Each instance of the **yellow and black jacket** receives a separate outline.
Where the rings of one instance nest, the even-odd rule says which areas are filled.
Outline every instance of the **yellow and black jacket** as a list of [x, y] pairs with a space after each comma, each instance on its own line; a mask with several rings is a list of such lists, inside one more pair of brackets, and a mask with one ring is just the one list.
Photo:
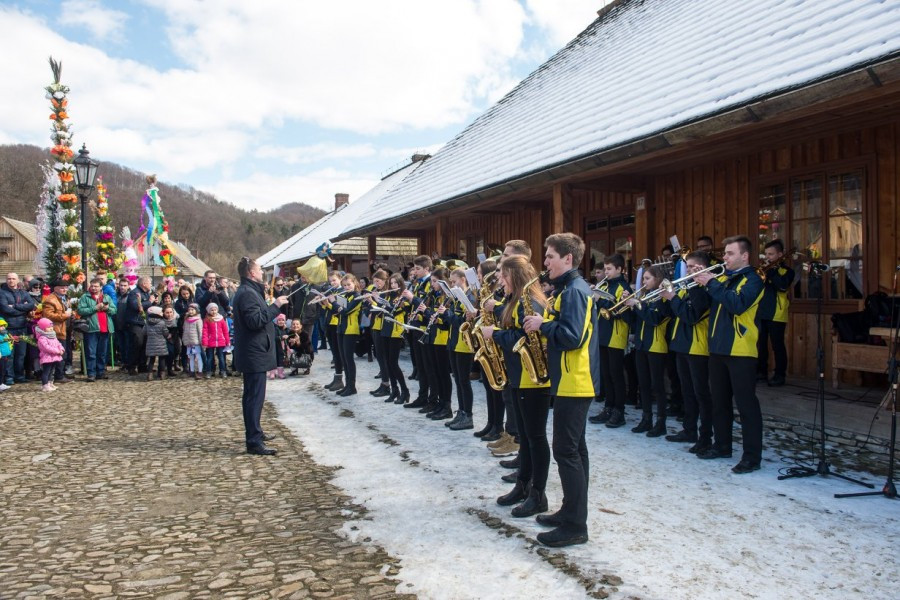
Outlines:
[[661, 298], [654, 301], [642, 303], [640, 307], [635, 306], [631, 310], [634, 319], [633, 324], [635, 335], [635, 350], [654, 353], [668, 353], [666, 334], [669, 320], [667, 302]]
[[788, 322], [788, 312], [789, 304], [788, 291], [794, 279], [795, 274], [792, 268], [782, 263], [766, 270], [764, 284], [764, 295], [759, 308], [760, 319], [784, 323]]
[[[392, 311], [391, 318], [402, 323], [405, 323], [411, 304], [401, 297], [396, 299], [392, 303]], [[383, 325], [379, 334], [383, 337], [398, 339], [402, 337], [405, 330], [402, 326], [387, 321], [383, 321]]]
[[576, 270], [572, 269], [558, 278], [550, 282], [555, 289], [554, 298], [544, 313], [544, 320], [540, 331], [547, 340], [548, 364], [551, 385], [550, 394], [563, 397], [595, 397], [600, 391], [599, 347], [595, 338], [594, 324], [597, 316], [590, 287]]
[[[473, 351], [468, 345], [460, 334], [460, 328], [466, 321], [466, 311], [463, 305], [458, 302], [454, 302], [451, 308], [446, 311], [442, 318], [450, 324], [450, 330], [448, 346], [451, 351], [462, 353], [473, 353]], [[472, 304], [476, 304], [475, 297], [471, 291], [467, 291], [467, 296]], [[472, 332], [473, 336], [481, 332]]]
[[[434, 319], [430, 328], [427, 342], [437, 346], [447, 347], [450, 336], [450, 321], [443, 316], [453, 309], [453, 302], [448, 302], [444, 294], [439, 290], [435, 290], [431, 309], [426, 310], [426, 316], [425, 323], [426, 327]], [[443, 315], [437, 314], [437, 308], [443, 303], [448, 303], [448, 308]]]
[[[516, 301], [516, 305], [513, 314], [513, 327], [506, 329], [500, 327], [501, 321], [499, 317], [493, 334], [493, 338], [503, 352], [508, 381], [508, 387], [512, 389], [519, 389], [550, 388], [550, 382], [542, 384], [535, 384], [530, 378], [522, 365], [521, 358], [517, 353], [513, 352], [513, 348], [520, 338], [526, 337], [523, 327], [524, 317], [524, 311], [520, 301]], [[532, 307], [535, 314], [541, 314], [545, 309], [537, 302], [532, 300]], [[511, 301], [507, 298], [506, 302]]]
[[[624, 350], [627, 345], [629, 333], [629, 319], [626, 314], [612, 315], [609, 320], [601, 317], [598, 321], [596, 336], [600, 347], [605, 347]], [[615, 297], [615, 302], [601, 298], [596, 300], [597, 309], [604, 308], [608, 309], [621, 300], [623, 293], [632, 293], [632, 289], [624, 276], [619, 276], [606, 282], [606, 287], [605, 291]]]
[[363, 300], [361, 298], [361, 294], [356, 291], [346, 295], [347, 305], [343, 310], [339, 312], [340, 319], [338, 333], [342, 335], [360, 335], [359, 319], [362, 309]]
[[763, 295], [764, 284], [753, 267], [747, 266], [733, 273], [728, 273], [710, 281], [706, 287], [711, 299], [709, 331], [709, 354], [739, 357], [758, 357], [757, 342], [759, 336], [758, 321], [758, 308]]
[[710, 297], [699, 285], [689, 289], [681, 289], [672, 300], [666, 303], [669, 313], [672, 317], [668, 347], [670, 351], [691, 355], [708, 356], [708, 324]]
[[416, 313], [415, 310], [424, 302], [428, 307], [432, 301], [433, 292], [431, 284], [431, 279], [430, 274], [420, 279], [414, 284], [412, 291], [414, 296], [410, 302], [411, 308], [407, 322], [411, 325], [425, 329], [430, 317], [427, 310], [421, 313]]
[[[379, 306], [378, 301], [374, 299], [378, 296], [374, 296], [364, 307], [364, 311], [369, 315], [371, 324], [370, 326], [372, 332], [380, 332], [383, 326], [383, 314], [379, 311], [371, 311], [370, 309], [375, 306]], [[374, 292], [374, 285], [370, 285], [365, 290], [369, 292]]]

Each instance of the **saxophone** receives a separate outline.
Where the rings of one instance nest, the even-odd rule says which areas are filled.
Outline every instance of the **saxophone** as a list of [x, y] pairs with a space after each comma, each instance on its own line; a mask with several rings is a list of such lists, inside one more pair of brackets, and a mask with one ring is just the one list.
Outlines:
[[[497, 391], [504, 389], [507, 383], [507, 376], [502, 351], [492, 339], [486, 339], [479, 334], [469, 336], [474, 340], [478, 339], [478, 348], [473, 359], [480, 364], [491, 388]], [[494, 326], [495, 322], [493, 312], [486, 309], [484, 305], [491, 295], [491, 290], [486, 277], [482, 287], [479, 300], [481, 315], [472, 327], [479, 331], [481, 327]]]
[[[525, 337], [518, 340], [513, 347], [513, 351], [519, 355], [523, 366], [532, 382], [539, 385], [545, 384], [549, 379], [547, 354], [539, 331], [526, 333]], [[521, 300], [524, 316], [536, 315], [532, 305], [532, 299], [527, 289], [540, 278], [536, 277], [527, 283], [523, 290]]]

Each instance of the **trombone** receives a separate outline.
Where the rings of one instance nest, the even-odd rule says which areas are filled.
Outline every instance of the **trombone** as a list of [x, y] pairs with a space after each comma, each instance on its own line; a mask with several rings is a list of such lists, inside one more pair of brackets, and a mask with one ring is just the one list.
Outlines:
[[592, 294], [597, 298], [611, 302], [615, 302], [616, 299], [614, 295], [608, 292], [608, 290], [602, 288], [606, 283], [608, 279], [606, 275], [603, 279], [593, 286], [591, 288]]
[[632, 294], [624, 298], [610, 308], [600, 308], [598, 312], [602, 318], [609, 320], [614, 316], [618, 316], [623, 314], [632, 307], [629, 307], [626, 303], [629, 299], [634, 298], [637, 302], [638, 307], [644, 299], [645, 290], [644, 286], [642, 286]]
[[723, 275], [726, 269], [724, 263], [720, 263], [705, 268], [694, 273], [672, 281], [665, 279], [661, 282], [659, 287], [645, 295], [641, 300], [644, 302], [654, 301], [660, 296], [662, 292], [668, 292], [672, 293], [684, 289], [690, 289], [699, 285], [694, 278], [697, 275], [707, 272], [716, 277]]

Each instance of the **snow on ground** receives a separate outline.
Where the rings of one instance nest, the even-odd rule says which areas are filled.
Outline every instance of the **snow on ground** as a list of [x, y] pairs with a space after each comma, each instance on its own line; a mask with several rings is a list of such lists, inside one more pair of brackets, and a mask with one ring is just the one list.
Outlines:
[[[454, 432], [416, 412], [371, 397], [368, 392], [377, 386], [377, 364], [357, 359], [359, 395], [343, 399], [321, 388], [331, 380], [328, 352], [320, 352], [311, 376], [269, 382], [268, 398], [278, 409], [279, 419], [299, 437], [316, 462], [339, 467], [333, 482], [369, 513], [361, 518], [349, 514], [343, 531], [351, 540], [370, 540], [401, 561], [399, 593], [416, 593], [423, 598], [582, 598], [607, 574], [624, 580], [609, 597], [676, 598], [897, 598], [900, 575], [897, 558], [900, 503], [882, 497], [835, 500], [833, 493], [865, 491], [860, 487], [832, 478], [815, 477], [789, 481], [776, 480], [781, 458], [767, 450], [761, 471], [737, 477], [729, 471], [741, 453], [736, 445], [734, 460], [700, 461], [687, 452], [687, 446], [630, 433], [638, 414], [630, 408], [629, 426], [613, 430], [588, 424], [591, 477], [588, 544], [547, 552], [534, 544], [534, 535], [544, 530], [531, 519], [513, 519], [508, 509], [496, 505], [495, 498], [512, 488], [499, 479], [505, 472], [471, 431]], [[476, 511], [498, 518], [526, 534], [511, 536], [487, 526]], [[562, 496], [554, 462], [547, 488], [551, 511], [557, 509]], [[476, 428], [485, 422], [484, 392], [479, 382], [474, 382]], [[863, 477], [880, 487], [884, 475]], [[564, 556], [569, 566], [560, 567], [554, 556]], [[404, 372], [412, 371], [405, 355]]]

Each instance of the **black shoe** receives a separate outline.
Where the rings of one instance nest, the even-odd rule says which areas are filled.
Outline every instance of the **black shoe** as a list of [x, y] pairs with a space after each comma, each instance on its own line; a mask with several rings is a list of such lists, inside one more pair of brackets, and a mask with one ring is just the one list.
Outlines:
[[520, 465], [520, 459], [518, 455], [514, 459], [501, 460], [499, 463], [501, 467], [508, 469], [518, 469]]
[[331, 383], [328, 384], [323, 388], [330, 391], [334, 391], [343, 388], [343, 380], [342, 375], [335, 375]]
[[389, 386], [383, 383], [375, 390], [370, 392], [370, 395], [374, 397], [382, 397], [390, 395], [391, 391]]
[[579, 532], [563, 527], [558, 527], [550, 531], [541, 533], [536, 536], [537, 541], [545, 546], [552, 547], [563, 547], [580, 544], [585, 544], [588, 540], [588, 536], [587, 532]]
[[473, 436], [480, 438], [485, 435], [486, 435], [493, 430], [493, 426], [491, 423], [487, 423], [483, 429], [473, 432]]
[[96, 379], [99, 380], [105, 380], [109, 379], [109, 376], [105, 373], [96, 376]]
[[414, 369], [410, 376], [406, 379], [415, 380], [417, 380], [418, 379], [417, 374], [417, 370]]
[[624, 426], [626, 423], [623, 412], [618, 409], [613, 409], [611, 415], [609, 419], [604, 425], [608, 428], [616, 428]]
[[440, 403], [429, 400], [423, 407], [419, 409], [419, 413], [425, 414], [427, 415], [437, 410]]
[[358, 394], [355, 386], [349, 386], [349, 385], [336, 394], [339, 396], [346, 397]]
[[704, 459], [731, 458], [732, 454], [731, 450], [725, 450], [719, 449], [712, 445], [709, 449], [696, 453], [697, 458]]
[[644, 433], [651, 430], [653, 426], [652, 416], [645, 413], [638, 425], [630, 430], [634, 433]]
[[609, 421], [611, 417], [612, 413], [612, 409], [608, 407], [604, 407], [599, 413], [595, 415], [588, 418], [588, 421], [595, 424], [603, 424]]
[[690, 447], [688, 451], [693, 454], [697, 454], [701, 452], [705, 451], [712, 447], [712, 444], [710, 440], [701, 440], [703, 439], [697, 441], [694, 445]]
[[263, 440], [266, 441], [271, 441], [279, 437], [275, 434], [264, 434], [263, 436]]
[[768, 381], [768, 387], [780, 387], [785, 385], [785, 377], [781, 376], [775, 376]]
[[653, 428], [646, 432], [646, 436], [653, 438], [660, 437], [666, 434], [667, 432], [666, 422], [663, 420], [657, 420], [657, 421]]
[[499, 440], [501, 438], [503, 431], [502, 429], [495, 428], [484, 435], [480, 437], [483, 442], [491, 442]]
[[277, 454], [277, 450], [273, 448], [268, 448], [263, 444], [253, 446], [247, 446], [247, 454], [258, 455], [262, 455], [269, 456]]
[[513, 472], [502, 476], [501, 480], [507, 483], [514, 483], [518, 480], [518, 476], [517, 472]]
[[548, 511], [548, 504], [546, 496], [543, 491], [536, 490], [532, 488], [526, 500], [521, 504], [513, 508], [510, 515], [515, 518], [523, 518], [533, 516]]
[[403, 405], [404, 408], [413, 409], [418, 409], [423, 407], [427, 404], [427, 400], [423, 398], [418, 398], [414, 401]]
[[129, 367], [127, 373], [129, 374], [127, 375], [133, 376], [138, 374], [138, 372], [136, 368], [134, 367]]
[[398, 398], [396, 399], [394, 403], [400, 405], [404, 405], [408, 402], [410, 398], [410, 394], [408, 390], [402, 392]]
[[739, 463], [732, 468], [732, 472], [736, 474], [746, 474], [760, 469], [760, 464], [758, 463], [751, 462], [743, 458]]
[[697, 433], [692, 434], [688, 433], [685, 429], [675, 434], [671, 435], [667, 435], [665, 439], [670, 442], [683, 442], [692, 443], [697, 442]]
[[382, 372], [380, 371], [373, 377], [376, 379], [382, 379]]
[[443, 420], [451, 418], [453, 416], [453, 412], [449, 406], [445, 406], [436, 412], [435, 412], [428, 416], [431, 420]]
[[526, 499], [528, 495], [526, 483], [520, 480], [516, 480], [514, 488], [508, 493], [502, 496], [498, 497], [496, 501], [498, 505], [505, 506], [511, 506], [520, 502]]
[[391, 390], [391, 392], [389, 396], [383, 401], [386, 403], [395, 403], [400, 396], [400, 394], [399, 390]]
[[563, 521], [559, 515], [559, 512], [548, 514], [540, 514], [536, 516], [536, 523], [542, 526], [547, 527], [557, 528], [563, 525]]
[[457, 423], [466, 416], [462, 410], [458, 410], [455, 415], [454, 418], [449, 421], [445, 421], [444, 424], [445, 427], [449, 427]]

